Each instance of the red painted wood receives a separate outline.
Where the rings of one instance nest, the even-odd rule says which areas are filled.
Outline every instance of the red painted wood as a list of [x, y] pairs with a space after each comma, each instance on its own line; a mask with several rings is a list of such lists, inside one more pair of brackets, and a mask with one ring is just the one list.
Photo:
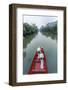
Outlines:
[[35, 74], [40, 73], [38, 74], [44, 73], [48, 73], [48, 71], [46, 61], [46, 56], [45, 56], [43, 48], [41, 48], [41, 52], [43, 53], [44, 57], [44, 65], [43, 63], [44, 68], [42, 69], [40, 69], [40, 59], [38, 59], [38, 53], [36, 52], [34, 57], [32, 61], [32, 63], [29, 69], [28, 74]]

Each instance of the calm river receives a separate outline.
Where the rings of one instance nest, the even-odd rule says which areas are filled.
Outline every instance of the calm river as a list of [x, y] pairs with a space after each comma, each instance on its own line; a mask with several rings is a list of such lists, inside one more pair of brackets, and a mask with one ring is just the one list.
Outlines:
[[23, 49], [24, 47], [23, 54], [23, 74], [28, 74], [29, 69], [34, 56], [36, 51], [38, 47], [43, 47], [44, 49], [44, 53], [45, 51], [47, 61], [48, 73], [57, 73], [57, 40], [56, 39], [52, 39], [51, 37], [44, 35], [40, 32], [37, 33], [39, 34], [29, 36], [23, 39], [23, 44], [24, 42]]

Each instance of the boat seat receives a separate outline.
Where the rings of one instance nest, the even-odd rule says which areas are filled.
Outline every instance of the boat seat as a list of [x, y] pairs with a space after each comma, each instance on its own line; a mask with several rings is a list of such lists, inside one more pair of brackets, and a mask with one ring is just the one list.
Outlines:
[[33, 61], [36, 63], [40, 63], [40, 60], [36, 60], [38, 61]]

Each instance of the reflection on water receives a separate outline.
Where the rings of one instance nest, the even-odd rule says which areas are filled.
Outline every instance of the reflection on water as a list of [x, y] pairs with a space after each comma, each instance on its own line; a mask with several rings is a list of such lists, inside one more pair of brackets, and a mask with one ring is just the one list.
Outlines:
[[23, 54], [23, 58], [25, 58], [26, 54], [26, 48], [29, 43], [31, 43], [31, 40], [36, 36], [36, 32], [35, 34], [27, 36], [23, 38], [23, 49], [24, 47]]
[[49, 73], [56, 73], [57, 71], [57, 43], [55, 37], [55, 35], [53, 39], [51, 36], [54, 36], [52, 35], [51, 34], [49, 38], [49, 34], [48, 36], [46, 35], [44, 35], [40, 32], [37, 33], [39, 34], [35, 34], [27, 37], [23, 39], [23, 44], [24, 42], [23, 46], [24, 50], [23, 51], [23, 74], [27, 74], [29, 70], [32, 60], [36, 51], [36, 50], [39, 46], [44, 48], [44, 51], [46, 55], [47, 60], [48, 72]]
[[27, 57], [26, 56], [26, 52], [24, 48], [23, 53], [23, 58]]
[[27, 46], [36, 35], [37, 34], [31, 34], [33, 35], [29, 35], [23, 38], [23, 48], [26, 48]]
[[51, 37], [51, 39], [57, 40], [57, 34], [46, 32], [45, 32], [42, 34], [48, 37]]

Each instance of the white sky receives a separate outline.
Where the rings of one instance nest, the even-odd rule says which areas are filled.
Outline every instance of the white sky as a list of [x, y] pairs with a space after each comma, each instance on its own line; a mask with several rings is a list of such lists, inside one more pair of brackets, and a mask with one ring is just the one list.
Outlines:
[[34, 16], [28, 15], [24, 15], [24, 19], [23, 17], [24, 21], [24, 23], [35, 24], [38, 26], [39, 29], [41, 26], [42, 25], [46, 25], [48, 23], [53, 22], [57, 20], [57, 17], [55, 16]]

